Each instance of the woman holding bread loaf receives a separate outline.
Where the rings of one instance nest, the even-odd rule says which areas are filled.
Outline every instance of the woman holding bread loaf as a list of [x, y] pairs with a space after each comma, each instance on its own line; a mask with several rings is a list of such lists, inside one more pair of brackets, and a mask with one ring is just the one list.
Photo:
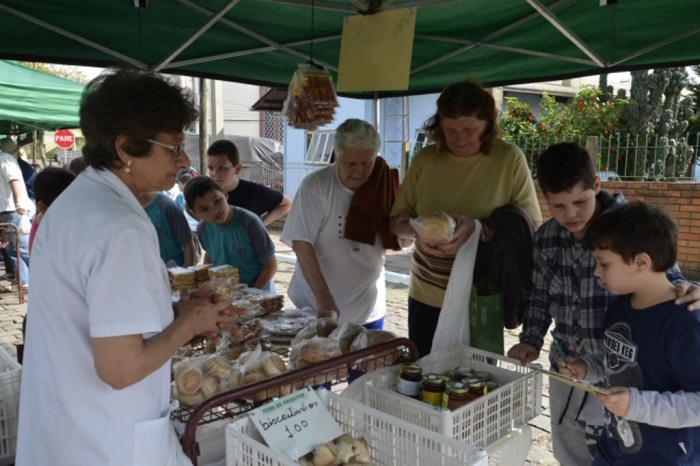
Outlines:
[[[457, 252], [474, 230], [474, 220], [488, 217], [494, 209], [507, 204], [515, 204], [523, 208], [537, 224], [542, 220], [532, 178], [525, 157], [519, 148], [498, 138], [497, 113], [493, 97], [475, 82], [465, 81], [448, 86], [438, 97], [436, 114], [427, 121], [425, 129], [434, 144], [423, 149], [413, 159], [391, 212], [392, 231], [401, 237], [416, 239], [411, 266], [411, 279], [408, 308], [409, 312], [409, 338], [415, 342], [422, 356], [429, 353], [452, 266]], [[449, 214], [431, 216], [423, 237], [419, 236], [409, 220], [415, 217], [436, 212]]]
[[202, 292], [172, 304], [165, 265], [161, 262], [156, 231], [137, 199], [141, 193], [171, 189], [178, 170], [190, 164], [183, 150], [183, 130], [197, 117], [193, 102], [180, 88], [157, 75], [146, 72], [123, 70], [99, 76], [87, 85], [80, 106], [81, 128], [86, 141], [83, 153], [89, 167], [53, 204], [44, 217], [33, 246], [32, 297], [29, 308], [21, 392], [19, 429], [16, 462], [17, 466], [136, 465], [164, 466], [179, 442], [172, 442], [174, 434], [169, 419], [171, 356], [195, 335], [213, 331], [234, 320], [229, 303], [218, 296]]

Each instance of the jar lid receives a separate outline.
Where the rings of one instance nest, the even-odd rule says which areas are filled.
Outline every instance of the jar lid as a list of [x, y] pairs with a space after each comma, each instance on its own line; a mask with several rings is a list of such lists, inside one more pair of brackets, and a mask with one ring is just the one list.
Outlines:
[[456, 381], [452, 381], [447, 383], [447, 392], [453, 394], [464, 394], [468, 393], [468, 386], [464, 382]]
[[493, 379], [492, 375], [489, 373], [485, 371], [476, 371], [475, 374], [476, 377], [484, 381], [489, 381]]
[[439, 374], [432, 373], [430, 374], [426, 374], [423, 381], [426, 382], [437, 384], [445, 384], [445, 377]]
[[472, 388], [482, 388], [486, 385], [485, 384], [482, 380], [477, 379], [473, 379], [472, 381], [468, 383], [469, 387]]
[[418, 375], [422, 374], [422, 369], [421, 367], [414, 364], [403, 364], [400, 370], [400, 374], [407, 374]]
[[457, 367], [454, 369], [454, 373], [459, 376], [472, 376], [474, 373], [473, 369], [472, 369], [468, 367]]

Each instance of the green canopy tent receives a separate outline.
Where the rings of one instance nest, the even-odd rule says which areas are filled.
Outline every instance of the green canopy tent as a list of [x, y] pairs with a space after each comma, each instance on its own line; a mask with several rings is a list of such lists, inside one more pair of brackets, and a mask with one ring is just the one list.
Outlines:
[[[312, 0], [111, 0], [0, 0], [0, 57], [51, 62], [105, 66], [120, 63], [177, 74], [192, 75], [278, 87], [287, 85], [298, 63], [308, 61], [313, 37], [313, 59], [335, 73], [337, 68], [343, 19], [352, 14], [413, 6], [418, 8], [410, 81], [408, 94], [433, 92], [454, 81], [472, 76], [488, 86], [557, 79], [608, 72], [696, 63], [700, 61], [700, 0], [675, 0], [667, 3], [656, 0]], [[311, 6], [313, 2], [314, 22], [311, 28]]]
[[8, 61], [0, 61], [0, 134], [17, 134], [30, 132], [37, 129], [52, 130], [60, 128], [72, 128], [79, 127], [79, 117], [78, 112], [81, 94], [84, 86], [79, 83]]

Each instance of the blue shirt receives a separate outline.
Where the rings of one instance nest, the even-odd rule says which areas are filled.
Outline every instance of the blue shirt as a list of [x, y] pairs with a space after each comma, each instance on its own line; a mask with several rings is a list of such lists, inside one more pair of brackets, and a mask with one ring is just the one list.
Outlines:
[[160, 254], [163, 261], [168, 265], [173, 265], [173, 263], [179, 266], [184, 266], [184, 252], [185, 244], [192, 239], [192, 233], [185, 217], [183, 213], [171, 199], [165, 193], [158, 193], [145, 209], [147, 214], [154, 226], [157, 232]]
[[226, 225], [217, 225], [200, 222], [197, 231], [198, 236], [210, 260], [215, 266], [228, 264], [236, 267], [239, 271], [240, 281], [249, 286], [254, 285], [263, 267], [263, 262], [269, 258], [275, 253], [274, 246], [263, 223], [258, 216], [251, 212], [242, 208], [231, 206], [234, 211], [233, 221]]
[[[679, 306], [669, 301], [641, 310], [631, 308], [629, 296], [622, 296], [608, 308], [604, 341], [605, 355], [605, 378], [608, 386], [636, 387], [640, 390], [662, 392], [700, 392], [700, 313], [688, 312], [685, 306]], [[700, 465], [700, 427], [680, 429], [665, 428], [618, 418], [606, 410], [606, 431], [602, 434], [598, 443], [598, 454], [609, 463], [617, 465]]]

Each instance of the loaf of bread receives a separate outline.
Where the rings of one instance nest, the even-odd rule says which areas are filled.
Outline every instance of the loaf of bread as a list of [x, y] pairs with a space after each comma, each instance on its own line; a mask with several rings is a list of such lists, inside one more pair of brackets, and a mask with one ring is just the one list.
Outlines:
[[430, 245], [447, 243], [452, 240], [456, 226], [456, 221], [452, 216], [443, 212], [434, 213], [423, 215], [411, 220], [411, 224], [414, 228], [422, 241]]

